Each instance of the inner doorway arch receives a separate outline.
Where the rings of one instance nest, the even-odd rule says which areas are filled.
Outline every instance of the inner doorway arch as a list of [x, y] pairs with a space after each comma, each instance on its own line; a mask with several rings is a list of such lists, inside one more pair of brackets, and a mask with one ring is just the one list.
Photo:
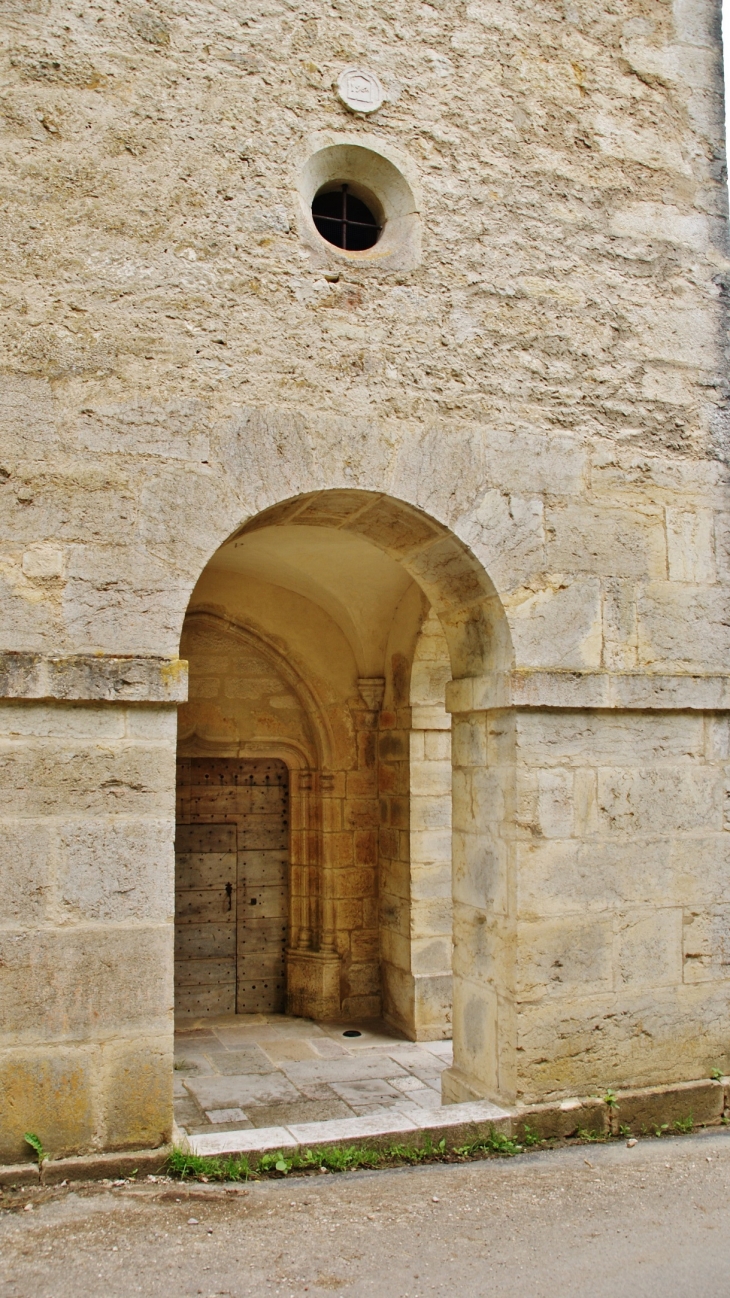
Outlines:
[[[512, 768], [510, 717], [480, 706], [489, 685], [511, 666], [510, 639], [502, 606], [489, 577], [469, 549], [450, 530], [420, 511], [385, 494], [331, 489], [280, 502], [242, 525], [213, 555], [195, 587], [186, 616], [180, 653], [190, 661], [190, 700], [180, 713], [180, 763], [214, 757], [232, 762], [285, 762], [290, 816], [286, 865], [285, 1002], [289, 1011], [315, 1018], [352, 1020], [383, 1015], [413, 1038], [426, 1039], [449, 1033], [445, 924], [453, 923], [453, 1068], [444, 1079], [445, 1099], [510, 1098], [514, 1085], [510, 823]], [[451, 798], [444, 768], [447, 676], [460, 683], [453, 723]], [[423, 695], [429, 661], [442, 679], [433, 699]], [[431, 769], [420, 749], [431, 730], [442, 734], [429, 745], [440, 756]], [[444, 851], [451, 849], [450, 891], [445, 885]]]

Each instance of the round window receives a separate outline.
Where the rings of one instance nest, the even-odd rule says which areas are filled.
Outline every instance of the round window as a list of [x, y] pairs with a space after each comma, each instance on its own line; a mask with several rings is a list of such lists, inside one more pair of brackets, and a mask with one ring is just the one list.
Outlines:
[[353, 193], [348, 183], [339, 181], [325, 185], [314, 197], [311, 210], [314, 223], [321, 236], [331, 244], [346, 251], [364, 251], [374, 246], [380, 236], [382, 228], [372, 209], [378, 206], [375, 200], [366, 201], [371, 196], [364, 194], [360, 197]]

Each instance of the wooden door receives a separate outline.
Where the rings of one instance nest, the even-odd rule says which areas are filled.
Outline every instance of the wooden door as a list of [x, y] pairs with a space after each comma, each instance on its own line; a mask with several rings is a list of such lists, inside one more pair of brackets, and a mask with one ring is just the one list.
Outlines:
[[236, 1012], [237, 829], [236, 824], [178, 824], [176, 837], [175, 942], [175, 1005], [178, 1012], [185, 1015], [224, 1014]]
[[289, 827], [289, 786], [287, 765], [277, 760], [187, 758], [178, 763], [178, 815], [176, 897], [176, 1008], [181, 1014], [284, 1012], [286, 995], [285, 956], [288, 923]]

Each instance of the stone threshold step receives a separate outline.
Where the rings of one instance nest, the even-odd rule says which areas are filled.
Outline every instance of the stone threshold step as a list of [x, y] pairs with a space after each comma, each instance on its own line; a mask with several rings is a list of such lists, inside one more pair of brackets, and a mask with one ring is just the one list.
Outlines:
[[256, 1128], [184, 1137], [181, 1148], [202, 1157], [282, 1151], [291, 1152], [297, 1148], [386, 1143], [392, 1139], [408, 1143], [427, 1135], [437, 1142], [443, 1137], [453, 1140], [464, 1141], [478, 1138], [492, 1129], [509, 1133], [514, 1114], [489, 1102], [481, 1101], [449, 1105], [437, 1110], [402, 1111], [395, 1107], [383, 1114], [265, 1128]]
[[[484, 1100], [472, 1100], [444, 1105], [440, 1110], [404, 1111], [394, 1110], [366, 1117], [184, 1137], [182, 1131], [173, 1131], [174, 1146], [202, 1156], [289, 1151], [302, 1147], [400, 1142], [415, 1143], [426, 1134], [437, 1142], [445, 1137], [450, 1147], [486, 1136], [492, 1128], [521, 1142], [527, 1132], [542, 1140], [567, 1138], [589, 1132], [598, 1135], [650, 1135], [724, 1123], [730, 1129], [730, 1075], [606, 1093], [603, 1098], [592, 1096], [519, 1106], [509, 1110]], [[51, 1185], [84, 1180], [142, 1177], [144, 1173], [159, 1173], [166, 1168], [173, 1144], [153, 1149], [85, 1154], [44, 1160], [40, 1169], [34, 1162], [0, 1166], [0, 1187], [11, 1186]]]
[[181, 1148], [202, 1157], [283, 1151], [332, 1145], [385, 1144], [395, 1140], [404, 1143], [419, 1143], [427, 1134], [435, 1143], [445, 1138], [451, 1147], [487, 1136], [490, 1129], [522, 1141], [527, 1134], [542, 1140], [571, 1138], [584, 1132], [597, 1136], [618, 1136], [626, 1131], [635, 1135], [656, 1134], [661, 1130], [678, 1131], [730, 1121], [730, 1076], [606, 1093], [606, 1097], [589, 1096], [505, 1109], [483, 1099], [447, 1104], [436, 1110], [404, 1111], [394, 1107], [386, 1113], [328, 1121], [195, 1135], [178, 1142]]

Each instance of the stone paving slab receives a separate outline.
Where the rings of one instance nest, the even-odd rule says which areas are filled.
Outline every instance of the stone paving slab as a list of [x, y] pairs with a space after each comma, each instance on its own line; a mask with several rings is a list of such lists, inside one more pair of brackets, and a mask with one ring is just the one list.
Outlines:
[[203, 1111], [231, 1107], [240, 1107], [250, 1116], [249, 1109], [275, 1103], [296, 1103], [301, 1097], [296, 1088], [278, 1071], [265, 1075], [258, 1074], [208, 1077], [197, 1079], [188, 1079], [186, 1083], [188, 1089]]
[[[182, 1021], [176, 1033], [174, 1090], [176, 1123], [190, 1135], [213, 1134], [224, 1125], [206, 1116], [227, 1109], [237, 1109], [244, 1115], [239, 1129], [281, 1127], [323, 1120], [337, 1120], [372, 1115], [380, 1118], [396, 1105], [415, 1110], [430, 1109], [440, 1104], [440, 1072], [452, 1059], [449, 1041], [417, 1043], [398, 1037], [380, 1023], [321, 1023], [280, 1015], [217, 1016]], [[361, 1035], [347, 1038], [343, 1033], [355, 1030]]]
[[344, 1144], [379, 1140], [393, 1136], [401, 1136], [414, 1131], [415, 1127], [408, 1116], [396, 1110], [392, 1110], [386, 1114], [373, 1114], [360, 1117], [316, 1123], [296, 1124], [289, 1127], [289, 1132], [299, 1145], [311, 1148], [329, 1144]]
[[388, 1056], [372, 1058], [361, 1056], [357, 1058], [344, 1057], [334, 1060], [322, 1060], [298, 1062], [284, 1062], [281, 1066], [283, 1072], [294, 1084], [319, 1081], [331, 1084], [377, 1078], [382, 1079], [397, 1075], [400, 1070], [397, 1064]]
[[437, 1138], [443, 1135], [452, 1138], [475, 1136], [493, 1127], [508, 1126], [513, 1116], [510, 1112], [488, 1102], [471, 1102], [447, 1106], [430, 1113], [393, 1109], [386, 1113], [351, 1118], [229, 1132], [191, 1136], [186, 1142], [190, 1151], [201, 1156], [256, 1152], [291, 1151], [299, 1147], [317, 1148], [329, 1145], [348, 1145], [362, 1143], [382, 1143], [392, 1139], [407, 1140], [408, 1136], [419, 1138], [426, 1132]]
[[295, 1150], [298, 1146], [298, 1142], [285, 1127], [269, 1127], [193, 1136], [188, 1138], [188, 1146], [193, 1153], [203, 1156], [217, 1156], [230, 1154], [254, 1152], [261, 1153], [276, 1150]]

